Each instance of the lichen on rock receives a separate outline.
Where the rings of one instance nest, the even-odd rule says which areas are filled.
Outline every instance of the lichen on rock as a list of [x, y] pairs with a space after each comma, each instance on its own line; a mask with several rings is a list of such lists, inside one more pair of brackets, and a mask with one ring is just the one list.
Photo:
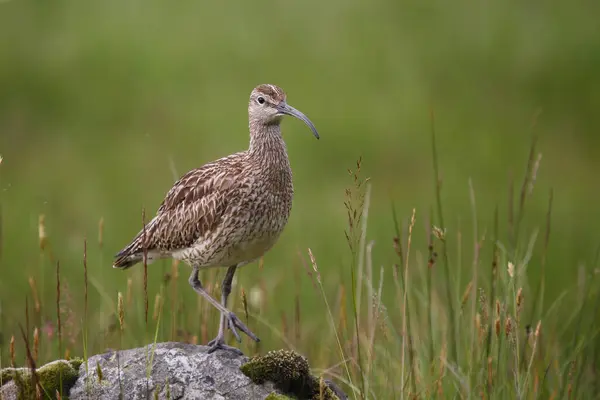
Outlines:
[[299, 399], [322, 400], [339, 400], [339, 397], [326, 385], [322, 388], [320, 387], [319, 380], [310, 373], [310, 368], [307, 359], [293, 351], [287, 350], [278, 350], [269, 352], [263, 356], [258, 356], [251, 359], [240, 367], [243, 373], [256, 383], [261, 384], [267, 381], [273, 382], [276, 388], [283, 393], [290, 394]]

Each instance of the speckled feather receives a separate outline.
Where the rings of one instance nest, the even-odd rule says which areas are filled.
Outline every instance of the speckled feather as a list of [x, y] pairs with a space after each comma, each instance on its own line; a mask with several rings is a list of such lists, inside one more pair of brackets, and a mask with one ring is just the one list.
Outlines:
[[249, 104], [250, 144], [248, 150], [230, 155], [188, 172], [174, 184], [159, 207], [156, 215], [136, 237], [122, 250], [117, 254], [113, 266], [117, 268], [129, 268], [143, 260], [144, 238], [149, 262], [159, 258], [173, 258], [202, 267], [243, 265], [260, 257], [274, 245], [287, 223], [291, 210], [293, 194], [292, 175], [285, 144], [280, 131], [280, 117], [262, 112], [255, 103], [257, 96], [263, 96], [269, 104], [275, 105], [285, 101], [285, 92], [274, 85], [260, 85], [252, 91]]

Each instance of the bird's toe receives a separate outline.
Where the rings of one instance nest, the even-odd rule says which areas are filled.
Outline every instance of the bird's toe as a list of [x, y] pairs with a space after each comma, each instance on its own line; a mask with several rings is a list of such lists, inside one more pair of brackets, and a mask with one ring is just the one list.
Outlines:
[[208, 344], [209, 348], [207, 352], [210, 354], [218, 350], [228, 351], [233, 353], [237, 355], [243, 355], [243, 352], [239, 349], [235, 347], [231, 346], [225, 344], [223, 338], [221, 338], [217, 337], [209, 342]]
[[253, 340], [258, 343], [261, 340], [232, 312], [230, 312], [227, 316], [228, 323], [230, 328], [236, 337], [237, 341], [241, 341], [237, 332], [237, 328], [243, 332]]

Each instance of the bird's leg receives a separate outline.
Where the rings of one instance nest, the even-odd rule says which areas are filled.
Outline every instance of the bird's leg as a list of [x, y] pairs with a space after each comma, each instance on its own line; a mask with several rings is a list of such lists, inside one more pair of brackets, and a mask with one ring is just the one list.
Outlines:
[[[219, 331], [217, 337], [209, 342], [208, 345], [210, 348], [208, 352], [211, 353], [218, 349], [229, 350], [239, 354], [244, 354], [238, 349], [225, 344], [225, 330], [228, 324], [231, 326], [227, 317], [224, 313], [221, 313], [220, 320]], [[223, 307], [227, 307], [227, 301], [228, 297], [231, 292], [231, 285], [237, 266], [233, 266], [229, 267], [223, 280], [222, 285], [222, 291], [221, 304]]]
[[[220, 338], [223, 343], [225, 324], [228, 323], [237, 341], [241, 343], [241, 339], [237, 329], [241, 330], [252, 339], [257, 342], [259, 341], [258, 337], [232, 312], [226, 308], [226, 301], [231, 289], [231, 283], [236, 267], [230, 267], [228, 270], [222, 285], [222, 302], [220, 303], [208, 294], [204, 289], [198, 277], [199, 267], [194, 266], [188, 282], [196, 292], [201, 295], [207, 300], [216, 308], [221, 312], [221, 322], [218, 335], [215, 341]], [[214, 341], [210, 341], [211, 349], [208, 351], [213, 351], [219, 348], [224, 348], [224, 343], [214, 348]]]

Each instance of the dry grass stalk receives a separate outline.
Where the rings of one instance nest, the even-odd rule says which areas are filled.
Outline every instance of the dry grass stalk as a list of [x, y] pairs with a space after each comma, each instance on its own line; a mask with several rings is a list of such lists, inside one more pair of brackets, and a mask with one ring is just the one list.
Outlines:
[[40, 214], [38, 218], [38, 234], [39, 244], [40, 250], [44, 250], [47, 244], [47, 237], [45, 221], [45, 216], [44, 214]]
[[34, 277], [30, 276], [28, 280], [29, 285], [31, 290], [34, 302], [34, 307], [35, 313], [39, 315], [41, 309], [41, 305], [38, 294], [37, 285]]
[[281, 329], [282, 335], [285, 340], [289, 340], [289, 329], [285, 311], [281, 311], [280, 315], [281, 321]]
[[241, 291], [241, 296], [242, 306], [243, 308], [246, 321], [247, 323], [249, 318], [248, 305], [248, 301], [245, 289], [242, 286]]
[[295, 305], [294, 316], [295, 341], [295, 345], [299, 343], [301, 339], [301, 316], [300, 297], [298, 293], [296, 293], [294, 301]]
[[309, 277], [312, 285], [315, 290], [318, 290], [318, 288], [313, 275], [313, 271], [309, 268], [307, 264], [304, 256], [302, 252], [298, 249], [297, 250], [297, 255], [299, 259], [301, 264], [303, 267], [306, 273]]
[[500, 317], [497, 317], [495, 321], [495, 329], [496, 337], [498, 338], [500, 337], [501, 329], [501, 324]]
[[208, 302], [201, 302], [200, 296], [198, 296], [198, 307], [202, 309], [203, 309], [200, 330], [201, 341], [202, 343], [206, 343], [209, 339], [208, 338], [208, 323], [209, 313], [207, 309], [206, 308], [206, 303]]
[[338, 330], [341, 332], [347, 332], [348, 327], [347, 318], [347, 313], [345, 305], [347, 304], [346, 293], [345, 285], [341, 285], [339, 295], [339, 311], [338, 322], [339, 320]]
[[[30, 370], [30, 383], [31, 387], [38, 389], [39, 385], [39, 378], [37, 372], [36, 363], [32, 356], [29, 341], [28, 336], [21, 325], [19, 325], [21, 335], [25, 345], [26, 355], [27, 362]], [[41, 400], [41, 391], [38, 396], [38, 393], [36, 389], [36, 398]]]
[[132, 278], [128, 278], [127, 281], [127, 287], [126, 302], [129, 308], [131, 306], [132, 298], [133, 282]]
[[573, 377], [576, 367], [576, 360], [573, 360], [570, 366], [568, 375], [567, 398], [570, 399], [572, 398], [573, 386]]
[[467, 285], [464, 292], [463, 293], [461, 301], [461, 309], [463, 309], [465, 305], [468, 300], [471, 290], [473, 286], [473, 280], [471, 280]]
[[261, 256], [258, 261], [258, 267], [259, 271], [262, 271], [264, 268], [264, 256]]
[[174, 339], [177, 326], [177, 316], [176, 309], [178, 290], [179, 266], [179, 261], [174, 259], [173, 259], [171, 263], [171, 276], [172, 278], [170, 282], [170, 310], [171, 322], [170, 337]]
[[266, 311], [266, 307], [269, 305], [268, 300], [268, 292], [266, 282], [262, 277], [259, 281], [258, 289], [259, 289], [256, 293], [258, 294], [258, 298], [260, 306], [260, 312], [261, 314], [265, 312]]
[[438, 397], [442, 397], [443, 395], [443, 386], [442, 384], [445, 373], [447, 354], [447, 344], [443, 343], [440, 354], [439, 361], [439, 375], [437, 381], [437, 391]]
[[[366, 246], [365, 267], [366, 271], [367, 283], [367, 322], [368, 326], [375, 328], [374, 317], [375, 310], [372, 303], [374, 300], [373, 286], [374, 286], [373, 278], [372, 265], [372, 249], [374, 245], [374, 241], [370, 241]], [[367, 212], [367, 207], [365, 207], [365, 215]], [[366, 221], [366, 217], [365, 219], [362, 221]]]
[[125, 331], [124, 330], [124, 305], [123, 296], [121, 292], [118, 292], [118, 298], [117, 307], [119, 324], [121, 332]]
[[38, 362], [39, 352], [39, 329], [35, 326], [33, 337], [33, 357], [34, 361]]
[[147, 269], [148, 265], [147, 252], [148, 254], [147, 243], [147, 236], [145, 219], [145, 207], [142, 208], [143, 244], [143, 267], [144, 265], [143, 274], [144, 308], [145, 312], [145, 318], [146, 326], [148, 323], [148, 309], [149, 305], [148, 296], [148, 273]]
[[160, 312], [162, 308], [162, 297], [160, 293], [157, 293], [155, 297], [153, 312], [153, 321], [157, 320], [160, 314]]
[[84, 315], [85, 329], [87, 329], [87, 322], [88, 300], [88, 280], [87, 257], [87, 240], [88, 239], [84, 238], [84, 252], [83, 256], [84, 278]]
[[[409, 257], [412, 241], [412, 236], [413, 230], [416, 220], [416, 209], [413, 208], [410, 222], [408, 230], [407, 244], [406, 257], [404, 269], [404, 290], [402, 314], [403, 318], [403, 322], [402, 331], [403, 331], [402, 346], [401, 364], [405, 365], [405, 348], [408, 348], [408, 360], [410, 367], [410, 371], [409, 371], [412, 387], [412, 391], [416, 392], [414, 355], [413, 354], [412, 335], [411, 337], [409, 315], [410, 311], [408, 303], [408, 271]], [[401, 372], [401, 380], [404, 381], [404, 367]]]
[[542, 157], [542, 153], [538, 153], [538, 155], [532, 169], [528, 189], [528, 195], [531, 195], [536, 181], [537, 175], [540, 165]]
[[492, 363], [493, 361], [491, 356], [489, 356], [487, 360], [487, 369], [488, 383], [488, 387], [490, 388], [492, 387], [493, 379], [493, 370]]
[[59, 353], [62, 353], [62, 332], [61, 313], [61, 309], [60, 305], [61, 301], [61, 296], [60, 273], [60, 264], [57, 260], [56, 267], [56, 301], [57, 323], [57, 337], [59, 349]]
[[179, 277], [179, 267], [180, 261], [175, 259], [174, 259], [171, 264], [171, 275], [174, 280], [177, 280]]
[[102, 249], [103, 245], [104, 229], [104, 217], [101, 217], [98, 224], [98, 244], [100, 249]]
[[14, 368], [16, 365], [15, 344], [15, 338], [12, 334], [9, 346], [9, 351], [11, 363], [11, 366]]
[[541, 319], [537, 324], [534, 335], [533, 349], [532, 350], [529, 362], [527, 369], [527, 373], [525, 379], [525, 380], [522, 386], [524, 391], [527, 386], [526, 384], [528, 379], [531, 372], [531, 368], [536, 355], [536, 351], [538, 343], [539, 338], [541, 333]]

